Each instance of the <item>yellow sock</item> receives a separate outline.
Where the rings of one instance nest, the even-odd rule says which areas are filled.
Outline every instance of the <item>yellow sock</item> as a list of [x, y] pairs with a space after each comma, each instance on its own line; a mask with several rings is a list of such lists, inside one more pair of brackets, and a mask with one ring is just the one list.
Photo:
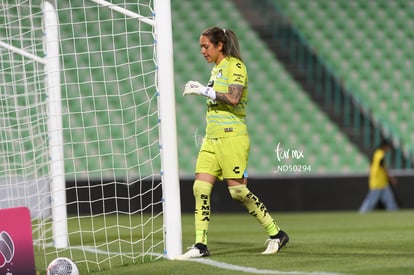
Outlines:
[[195, 243], [201, 243], [207, 245], [207, 237], [208, 229], [210, 218], [210, 196], [213, 185], [207, 182], [199, 180], [195, 180], [193, 187], [193, 191], [195, 199], [195, 235], [196, 233], [195, 239]]
[[243, 204], [251, 215], [256, 218], [256, 219], [265, 229], [269, 236], [274, 236], [279, 232], [280, 228], [276, 224], [272, 217], [268, 212], [264, 204], [259, 200], [257, 196], [250, 192], [246, 185], [238, 185], [236, 186], [229, 186], [228, 188], [231, 196], [234, 200], [238, 201]]

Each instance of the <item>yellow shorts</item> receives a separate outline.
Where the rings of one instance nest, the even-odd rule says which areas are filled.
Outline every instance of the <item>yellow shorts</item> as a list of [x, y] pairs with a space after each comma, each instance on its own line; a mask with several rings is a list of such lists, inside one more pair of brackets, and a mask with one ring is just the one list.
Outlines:
[[250, 141], [248, 136], [234, 136], [236, 137], [214, 138], [205, 138], [199, 152], [196, 165], [196, 173], [206, 173], [215, 176], [220, 180], [227, 179], [236, 179], [247, 178], [247, 168], [250, 145]]

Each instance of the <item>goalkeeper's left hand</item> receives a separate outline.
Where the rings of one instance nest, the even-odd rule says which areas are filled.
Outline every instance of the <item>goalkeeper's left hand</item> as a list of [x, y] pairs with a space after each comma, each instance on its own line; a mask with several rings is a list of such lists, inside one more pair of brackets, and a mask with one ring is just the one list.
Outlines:
[[209, 87], [207, 87], [196, 81], [188, 81], [185, 86], [185, 88], [183, 94], [185, 96], [190, 94], [201, 95], [208, 97], [214, 100], [216, 99], [216, 93], [213, 88]]

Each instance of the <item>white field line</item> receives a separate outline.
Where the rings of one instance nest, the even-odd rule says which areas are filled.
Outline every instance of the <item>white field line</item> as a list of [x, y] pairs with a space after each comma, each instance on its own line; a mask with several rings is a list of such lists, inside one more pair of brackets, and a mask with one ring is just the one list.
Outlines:
[[[321, 272], [313, 272], [291, 271], [284, 271], [272, 270], [260, 269], [252, 267], [239, 266], [237, 265], [216, 261], [210, 259], [202, 258], [194, 258], [186, 261], [193, 261], [227, 270], [244, 272], [248, 273], [259, 274], [287, 275], [346, 275], [341, 273]], [[70, 248], [82, 250], [93, 253], [100, 254], [110, 254], [108, 255], [120, 254], [118, 253], [105, 251], [89, 246], [90, 247], [84, 246], [76, 246]], [[157, 253], [153, 253], [154, 256], [164, 256], [161, 254]]]
[[230, 264], [222, 262], [215, 261], [210, 259], [205, 259], [198, 258], [196, 259], [192, 259], [188, 261], [195, 261], [204, 264], [213, 266], [224, 269], [235, 271], [245, 272], [257, 274], [265, 274], [288, 275], [345, 275], [343, 274], [338, 273], [322, 272], [312, 272], [290, 271], [283, 271], [273, 270], [259, 269], [252, 267], [247, 267]]

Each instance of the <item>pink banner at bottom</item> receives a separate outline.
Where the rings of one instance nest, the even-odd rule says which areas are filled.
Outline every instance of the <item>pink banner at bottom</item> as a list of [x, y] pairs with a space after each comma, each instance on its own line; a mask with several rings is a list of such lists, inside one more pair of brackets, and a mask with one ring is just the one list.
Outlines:
[[34, 256], [31, 219], [29, 209], [25, 207], [16, 207], [18, 208], [0, 209], [0, 274], [15, 275], [27, 275], [36, 274]]

